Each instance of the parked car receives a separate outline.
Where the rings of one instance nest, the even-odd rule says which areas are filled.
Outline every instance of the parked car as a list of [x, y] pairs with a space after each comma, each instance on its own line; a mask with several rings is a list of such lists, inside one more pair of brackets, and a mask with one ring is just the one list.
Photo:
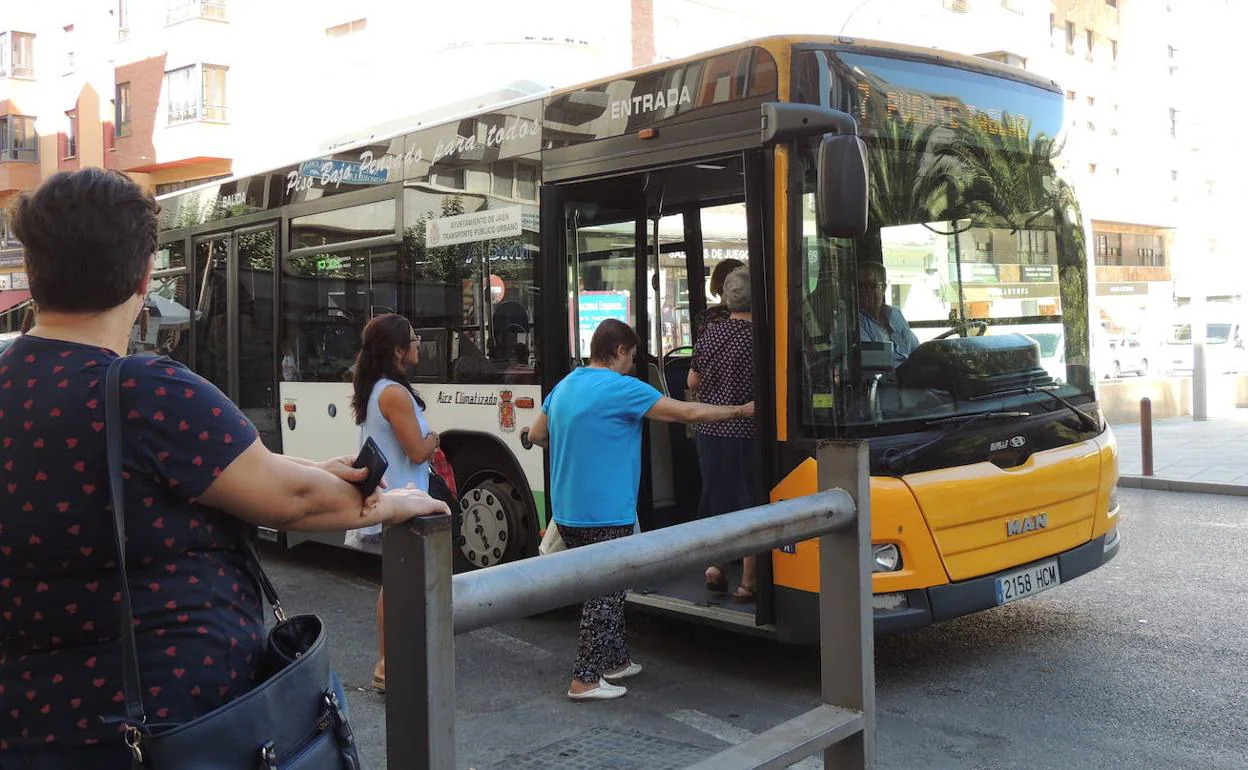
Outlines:
[[1117, 379], [1126, 374], [1145, 376], [1149, 373], [1151, 365], [1147, 348], [1136, 335], [1116, 335], [1106, 338], [1098, 353], [1098, 369], [1105, 378]]
[[[1224, 319], [1217, 319], [1207, 322], [1205, 346], [1206, 370], [1211, 373], [1220, 374], [1248, 371], [1248, 353], [1245, 349], [1241, 324]], [[1170, 336], [1165, 347], [1165, 367], [1168, 374], [1180, 376], [1191, 375], [1193, 367], [1193, 349], [1190, 323], [1175, 323], [1171, 328]]]

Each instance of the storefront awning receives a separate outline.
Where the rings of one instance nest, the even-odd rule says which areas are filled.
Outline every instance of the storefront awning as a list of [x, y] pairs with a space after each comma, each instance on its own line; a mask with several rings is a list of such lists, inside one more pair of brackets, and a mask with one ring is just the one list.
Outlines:
[[17, 289], [13, 290], [0, 290], [0, 312], [4, 312], [17, 305], [30, 299], [30, 291], [22, 289]]

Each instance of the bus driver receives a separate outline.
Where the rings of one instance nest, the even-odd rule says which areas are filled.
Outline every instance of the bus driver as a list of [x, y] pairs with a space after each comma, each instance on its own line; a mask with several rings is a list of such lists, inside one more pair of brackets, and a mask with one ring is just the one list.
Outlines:
[[885, 266], [881, 262], [863, 261], [858, 264], [858, 276], [857, 280], [860, 311], [859, 324], [861, 342], [891, 342], [893, 346], [893, 368], [897, 367], [911, 355], [919, 343], [899, 309], [884, 302], [887, 284], [887, 274]]

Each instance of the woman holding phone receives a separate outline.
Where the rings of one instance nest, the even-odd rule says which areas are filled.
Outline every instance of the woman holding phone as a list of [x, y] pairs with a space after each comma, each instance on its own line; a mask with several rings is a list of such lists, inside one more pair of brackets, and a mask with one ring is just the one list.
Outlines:
[[[421, 338], [414, 331], [409, 321], [401, 315], [387, 314], [372, 318], [364, 328], [361, 348], [354, 369], [352, 406], [356, 422], [361, 426], [361, 444], [371, 438], [390, 463], [384, 477], [387, 486], [393, 489], [412, 487], [428, 492], [430, 461], [439, 446], [438, 434], [430, 430], [425, 417], [425, 404], [409, 383], [408, 370], [418, 363]], [[374, 669], [373, 685], [380, 693], [385, 691], [384, 594], [379, 592], [376, 615], [379, 639], [380, 658]], [[364, 542], [380, 537], [381, 527], [370, 527], [360, 531]]]

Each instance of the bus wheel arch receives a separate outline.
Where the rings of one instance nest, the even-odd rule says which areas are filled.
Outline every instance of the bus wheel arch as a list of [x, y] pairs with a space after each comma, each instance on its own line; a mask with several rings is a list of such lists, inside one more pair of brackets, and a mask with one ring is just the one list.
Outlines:
[[441, 445], [455, 472], [460, 504], [459, 509], [453, 512], [453, 559], [456, 572], [467, 571], [527, 557], [537, 553], [537, 513], [531, 490], [523, 473], [509, 449], [495, 437], [471, 432], [455, 431], [441, 434]]

